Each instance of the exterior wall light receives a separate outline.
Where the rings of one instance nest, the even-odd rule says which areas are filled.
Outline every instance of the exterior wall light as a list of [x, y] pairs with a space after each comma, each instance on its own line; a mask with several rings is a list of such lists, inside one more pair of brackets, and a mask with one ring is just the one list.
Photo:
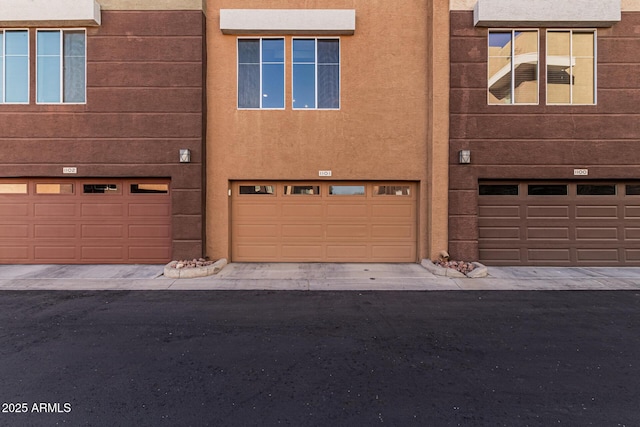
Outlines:
[[460, 150], [459, 153], [459, 163], [462, 164], [467, 164], [471, 163], [471, 151], [469, 150]]
[[180, 163], [190, 163], [191, 161], [191, 153], [189, 149], [180, 149]]

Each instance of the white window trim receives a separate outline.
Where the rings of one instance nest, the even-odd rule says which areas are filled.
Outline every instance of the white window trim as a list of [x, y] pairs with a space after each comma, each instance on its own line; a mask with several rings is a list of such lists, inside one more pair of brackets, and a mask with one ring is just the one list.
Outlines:
[[[87, 105], [87, 35], [86, 28], [38, 28], [36, 31], [35, 41], [36, 40], [35, 54], [36, 62], [36, 104], [41, 105]], [[38, 102], [38, 93], [37, 95], [38, 88], [37, 81], [38, 59], [38, 39], [37, 34], [41, 31], [59, 31], [61, 35], [60, 40], [60, 98], [60, 102]], [[63, 50], [64, 42], [64, 32], [69, 31], [83, 31], [85, 39], [84, 50], [84, 83], [85, 81], [84, 90], [84, 102], [64, 102], [64, 48]]]
[[594, 79], [593, 82], [593, 95], [594, 103], [589, 103], [581, 104], [573, 102], [573, 94], [574, 90], [573, 85], [570, 85], [570, 103], [549, 103], [548, 98], [548, 91], [549, 85], [547, 79], [547, 71], [545, 67], [545, 86], [546, 91], [545, 95], [546, 105], [553, 106], [596, 106], [598, 101], [597, 96], [598, 81], [597, 80], [597, 29], [593, 28], [582, 28], [578, 29], [574, 28], [547, 28], [545, 34], [546, 38], [545, 55], [545, 66], [547, 68], [548, 53], [549, 49], [548, 44], [549, 39], [548, 34], [551, 32], [570, 32], [570, 52], [569, 57], [573, 59], [573, 33], [592, 33], [594, 45], [593, 68]]
[[2, 37], [2, 60], [0, 72], [0, 85], [2, 85], [2, 96], [0, 100], [0, 105], [28, 105], [30, 101], [31, 78], [30, 73], [31, 69], [30, 64], [31, 60], [30, 56], [30, 33], [28, 28], [4, 28], [0, 29], [0, 33], [6, 34], [6, 32], [21, 31], [26, 31], [28, 47], [27, 52], [27, 61], [28, 65], [27, 70], [27, 102], [7, 102], [6, 99], [6, 37]]
[[[487, 89], [487, 105], [492, 106], [515, 106], [540, 105], [540, 30], [536, 28], [490, 28], [487, 33]], [[489, 103], [489, 81], [491, 77], [489, 74], [489, 34], [492, 32], [511, 32], [511, 57], [510, 55], [511, 75], [510, 90], [512, 101], [515, 91], [515, 75], [514, 62], [516, 56], [515, 51], [515, 32], [535, 31], [537, 35], [537, 76], [536, 76], [538, 84], [537, 83], [536, 103], [519, 103], [511, 102], [507, 104], [501, 103]]]
[[[291, 40], [291, 72], [292, 80], [291, 84], [292, 104], [292, 109], [298, 111], [339, 111], [342, 106], [341, 98], [342, 90], [341, 72], [342, 64], [342, 59], [341, 55], [342, 51], [341, 41], [341, 37], [323, 37], [319, 36], [317, 37], [293, 37]], [[293, 40], [315, 40], [315, 60], [314, 64], [315, 68], [315, 108], [297, 108], [293, 106], [293, 84], [294, 86], [293, 77], [293, 68], [294, 64], [293, 57]], [[322, 108], [318, 107], [318, 45], [317, 41], [320, 40], [328, 40], [326, 39], [338, 40], [339, 56], [338, 70], [339, 74], [338, 76], [339, 92], [339, 103], [338, 108]]]
[[[274, 37], [238, 37], [236, 40], [236, 73], [237, 71], [236, 80], [236, 108], [239, 110], [252, 110], [256, 111], [261, 110], [273, 110], [277, 111], [286, 109], [286, 39], [284, 36], [280, 37], [272, 36]], [[283, 53], [285, 57], [283, 59], [283, 107], [262, 107], [263, 101], [262, 91], [263, 89], [263, 76], [262, 72], [264, 63], [262, 59], [262, 40], [283, 40]], [[238, 102], [239, 98], [239, 80], [240, 76], [239, 49], [239, 40], [259, 40], [259, 50], [260, 60], [259, 65], [260, 101], [260, 107], [254, 108], [244, 107], [240, 107]]]

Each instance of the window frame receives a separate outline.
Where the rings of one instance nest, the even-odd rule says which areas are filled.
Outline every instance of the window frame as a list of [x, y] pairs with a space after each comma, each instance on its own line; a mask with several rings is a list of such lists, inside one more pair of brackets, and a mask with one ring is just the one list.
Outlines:
[[[597, 77], [597, 65], [598, 61], [597, 48], [597, 29], [593, 28], [547, 28], [545, 32], [545, 99], [546, 105], [553, 106], [593, 106], [597, 105], [597, 90], [598, 86]], [[573, 103], [574, 84], [570, 84], [570, 103], [549, 103], [549, 84], [548, 80], [549, 46], [549, 32], [569, 32], [570, 36], [570, 49], [569, 56], [570, 60], [573, 59], [573, 33], [589, 33], [593, 35], [593, 84], [592, 88], [593, 92], [593, 103]]]
[[[536, 28], [489, 28], [487, 34], [487, 82], [486, 87], [487, 105], [511, 106], [534, 105], [540, 105], [540, 88], [541, 84], [540, 73], [540, 52], [540, 29]], [[536, 76], [537, 85], [536, 96], [536, 102], [513, 102], [515, 90], [515, 71], [514, 67], [515, 49], [515, 32], [536, 32], [536, 47], [537, 51]], [[489, 96], [490, 92], [489, 82], [491, 78], [489, 67], [490, 61], [490, 36], [492, 32], [495, 33], [505, 33], [509, 32], [511, 35], [510, 66], [511, 79], [510, 85], [511, 102], [507, 103], [492, 103]]]
[[[0, 40], [1, 47], [0, 52], [0, 83], [1, 87], [0, 96], [0, 105], [27, 105], [30, 103], [31, 81], [31, 53], [30, 42], [31, 40], [29, 28], [0, 28], [0, 34], [2, 37]], [[26, 79], [27, 83], [26, 92], [26, 101], [14, 102], [16, 101], [6, 101], [7, 92], [6, 90], [7, 86], [6, 77], [6, 59], [7, 55], [6, 46], [6, 32], [25, 32], [27, 36], [27, 52], [26, 56], [27, 60], [27, 72]]]
[[[309, 110], [313, 111], [316, 110], [341, 110], [341, 101], [342, 83], [341, 79], [342, 61], [342, 54], [341, 37], [321, 37], [323, 36], [313, 37], [309, 37], [291, 37], [291, 44], [291, 105], [293, 110], [302, 111]], [[318, 69], [321, 64], [319, 61], [318, 50], [318, 40], [337, 40], [338, 44], [338, 60], [337, 64], [338, 70], [338, 107], [319, 107]], [[294, 103], [295, 101], [295, 76], [294, 69], [296, 64], [311, 64], [309, 63], [301, 63], [294, 60], [294, 40], [314, 40], [315, 55], [313, 64], [314, 66], [314, 86], [315, 103], [314, 107], [296, 107]]]
[[[36, 92], [35, 96], [36, 104], [41, 105], [87, 105], [87, 32], [86, 28], [37, 28], [35, 31], [35, 55], [36, 61], [35, 65], [36, 75]], [[59, 89], [60, 101], [39, 101], [39, 92], [40, 86], [38, 83], [39, 61], [40, 55], [38, 53], [38, 32], [58, 32], [60, 35], [59, 39], [60, 45], [60, 74]], [[84, 39], [84, 50], [83, 54], [84, 62], [83, 72], [84, 80], [84, 84], [83, 101], [79, 102], [75, 101], [64, 101], [65, 86], [64, 61], [65, 57], [64, 46], [64, 34], [68, 32], [82, 32]]]
[[[286, 56], [286, 39], [284, 36], [262, 37], [254, 37], [249, 36], [245, 37], [236, 37], [236, 106], [238, 110], [284, 110], [286, 107]], [[282, 40], [283, 42], [282, 80], [283, 84], [282, 101], [282, 107], [263, 107], [263, 67], [265, 63], [263, 60], [263, 40]], [[240, 40], [257, 40], [259, 47], [259, 103], [259, 107], [240, 107]], [[270, 64], [275, 62], [266, 62]]]

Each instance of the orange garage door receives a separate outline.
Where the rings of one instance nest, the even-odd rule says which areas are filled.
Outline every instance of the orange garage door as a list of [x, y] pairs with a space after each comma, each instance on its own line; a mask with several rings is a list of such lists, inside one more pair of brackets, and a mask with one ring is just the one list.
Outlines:
[[171, 259], [171, 219], [169, 180], [77, 179], [0, 179], [0, 263], [42, 264], [163, 263]]
[[237, 261], [274, 262], [416, 262], [417, 221], [416, 214], [417, 185], [413, 183], [383, 182], [257, 182], [235, 182], [232, 186], [232, 260]]

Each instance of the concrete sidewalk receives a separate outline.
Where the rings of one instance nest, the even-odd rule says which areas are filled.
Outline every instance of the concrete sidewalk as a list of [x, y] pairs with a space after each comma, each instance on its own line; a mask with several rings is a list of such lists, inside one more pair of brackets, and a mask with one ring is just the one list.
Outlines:
[[230, 263], [217, 275], [192, 279], [170, 279], [163, 276], [164, 265], [0, 265], [0, 290], [288, 290], [301, 291], [344, 290], [358, 291], [371, 290], [412, 290], [423, 291], [468, 290], [640, 290], [640, 267], [489, 267], [489, 277], [475, 279], [435, 276], [418, 264], [267, 263]]

